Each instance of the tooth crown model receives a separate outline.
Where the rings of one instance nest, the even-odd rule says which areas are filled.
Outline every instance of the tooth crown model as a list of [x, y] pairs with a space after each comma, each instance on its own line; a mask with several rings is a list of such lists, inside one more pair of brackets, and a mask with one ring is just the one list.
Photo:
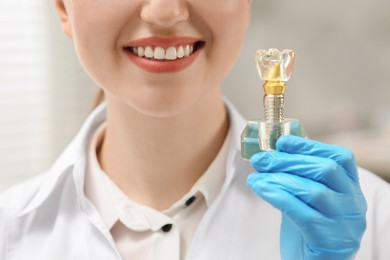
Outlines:
[[256, 65], [261, 79], [265, 80], [264, 89], [265, 93], [263, 101], [264, 107], [264, 120], [253, 120], [249, 121], [241, 136], [241, 156], [245, 159], [249, 159], [255, 153], [262, 151], [271, 151], [276, 149], [276, 141], [281, 136], [290, 134], [304, 137], [308, 137], [306, 133], [298, 120], [290, 119], [285, 119], [283, 114], [284, 104], [284, 94], [286, 87], [286, 82], [290, 79], [295, 63], [296, 56], [294, 51], [290, 50], [284, 50], [281, 52], [277, 49], [269, 49], [268, 51], [264, 50], [260, 50], [256, 52]]

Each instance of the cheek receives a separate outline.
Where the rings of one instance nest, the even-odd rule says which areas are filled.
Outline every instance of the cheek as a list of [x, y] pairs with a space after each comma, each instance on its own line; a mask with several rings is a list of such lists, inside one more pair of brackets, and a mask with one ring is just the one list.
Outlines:
[[230, 26], [236, 24], [238, 28], [243, 24], [247, 25], [250, 15], [250, 3], [244, 0], [208, 0], [206, 5], [208, 12], [209, 17], [214, 20], [214, 23], [219, 26], [227, 27], [228, 30]]
[[234, 44], [241, 43], [236, 47], [240, 47], [244, 39], [246, 31], [248, 27], [250, 18], [250, 13], [249, 4], [247, 4], [241, 0], [231, 0], [218, 11], [222, 13], [219, 17], [218, 21], [215, 21], [218, 27], [217, 30], [224, 34], [228, 43]]
[[215, 57], [215, 60], [218, 61], [220, 67], [224, 69], [222, 77], [224, 78], [230, 70], [238, 57], [244, 42], [246, 32], [249, 24], [250, 16], [250, 5], [242, 0], [227, 0], [223, 1], [226, 4], [222, 4], [222, 1], [211, 0], [211, 4], [203, 12], [208, 13], [207, 18], [205, 15], [206, 23], [212, 28], [211, 39], [212, 47], [209, 54]]
[[107, 81], [111, 76], [112, 71], [117, 70], [118, 62], [118, 54], [121, 50], [117, 45], [118, 41], [118, 37], [124, 26], [127, 22], [128, 16], [131, 9], [120, 6], [122, 1], [108, 1], [96, 0], [92, 1], [74, 1], [73, 6], [72, 26], [73, 30], [75, 48], [81, 64], [89, 75], [99, 86], [106, 85]]

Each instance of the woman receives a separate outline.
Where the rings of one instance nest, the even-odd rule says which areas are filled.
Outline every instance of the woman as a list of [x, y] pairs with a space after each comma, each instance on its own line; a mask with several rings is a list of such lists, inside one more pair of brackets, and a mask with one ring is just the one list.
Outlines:
[[[229, 102], [223, 100], [220, 90], [221, 82], [230, 70], [239, 54], [250, 18], [250, 0], [109, 0], [56, 0], [56, 6], [64, 31], [74, 42], [80, 61], [88, 74], [104, 92], [105, 102], [93, 111], [77, 136], [47, 173], [14, 188], [2, 195], [0, 202], [0, 259], [280, 259], [326, 259], [385, 259], [389, 259], [390, 254], [385, 245], [390, 238], [390, 213], [384, 207], [390, 205], [390, 189], [388, 185], [364, 170], [359, 170], [363, 191], [360, 187], [357, 170], [351, 153], [345, 149], [295, 137], [283, 137], [278, 142], [278, 152], [256, 154], [249, 164], [239, 157], [239, 135], [246, 123]], [[366, 222], [366, 199], [369, 206]]]

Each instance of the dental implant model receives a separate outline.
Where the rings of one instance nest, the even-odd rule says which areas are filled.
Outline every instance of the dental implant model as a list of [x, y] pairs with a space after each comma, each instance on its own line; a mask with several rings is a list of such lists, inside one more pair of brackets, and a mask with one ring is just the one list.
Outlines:
[[281, 52], [276, 49], [269, 49], [268, 51], [264, 50], [260, 50], [256, 52], [256, 65], [261, 79], [265, 80], [264, 87], [265, 94], [263, 99], [264, 111], [264, 120], [250, 120], [241, 135], [241, 154], [242, 158], [249, 160], [252, 155], [260, 151], [269, 151], [276, 150], [276, 142], [279, 137], [283, 135], [294, 135], [304, 137], [308, 137], [299, 121], [294, 119], [285, 119], [283, 114], [284, 112], [284, 94], [286, 87], [286, 82], [290, 79], [295, 63], [296, 56], [294, 51], [290, 50], [284, 50]]

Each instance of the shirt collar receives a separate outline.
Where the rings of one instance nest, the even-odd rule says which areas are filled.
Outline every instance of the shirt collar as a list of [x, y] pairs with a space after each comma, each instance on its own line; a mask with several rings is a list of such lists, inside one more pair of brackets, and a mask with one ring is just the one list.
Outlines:
[[202, 193], [205, 198], [208, 207], [213, 202], [221, 187], [226, 175], [226, 165], [229, 145], [230, 143], [230, 130], [229, 130], [222, 147], [216, 157], [203, 175], [199, 179], [194, 185], [189, 193], [189, 197], [198, 192], [198, 191]]
[[106, 225], [111, 229], [114, 225], [118, 219], [119, 213], [115, 206], [114, 206], [112, 202], [112, 198], [109, 196], [110, 192], [110, 188], [108, 184], [110, 180], [102, 170], [98, 163], [96, 151], [101, 146], [102, 140], [106, 127], [106, 121], [99, 126], [99, 127], [94, 134], [88, 148], [86, 173], [85, 174], [85, 182], [84, 189], [86, 197], [90, 199], [102, 217]]
[[[22, 216], [41, 206], [50, 196], [53, 191], [59, 185], [67, 178], [72, 177], [73, 179], [81, 209], [85, 211], [89, 210], [90, 205], [87, 201], [84, 191], [84, 184], [87, 162], [87, 155], [89, 144], [93, 135], [96, 130], [106, 119], [106, 112], [107, 108], [105, 103], [102, 103], [90, 114], [83, 124], [79, 132], [76, 136], [46, 173], [46, 178], [38, 192], [30, 201], [19, 215]], [[240, 157], [240, 135], [246, 124], [245, 120], [226, 98], [224, 101], [228, 112], [231, 126], [230, 131], [231, 140], [227, 147], [228, 153], [226, 166], [227, 172], [222, 189], [225, 191], [233, 179], [235, 170], [238, 166], [236, 164], [242, 164], [243, 162]]]

